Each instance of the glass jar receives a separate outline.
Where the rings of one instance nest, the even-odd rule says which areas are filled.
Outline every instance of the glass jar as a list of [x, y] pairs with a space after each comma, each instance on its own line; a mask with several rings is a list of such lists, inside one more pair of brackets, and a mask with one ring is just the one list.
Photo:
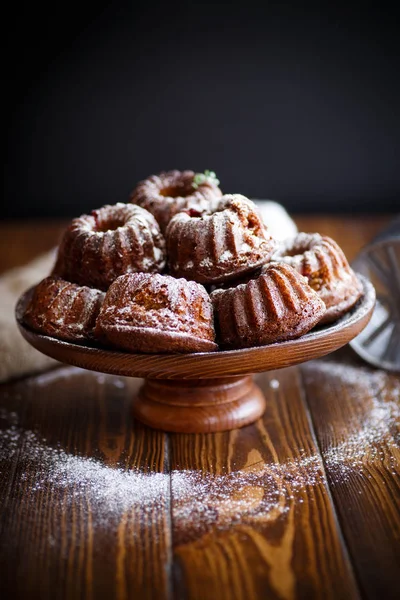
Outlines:
[[364, 247], [352, 263], [353, 269], [369, 278], [375, 287], [377, 296], [376, 305], [371, 320], [365, 329], [351, 342], [351, 346], [356, 353], [370, 364], [391, 371], [400, 372], [400, 214], [371, 243]]

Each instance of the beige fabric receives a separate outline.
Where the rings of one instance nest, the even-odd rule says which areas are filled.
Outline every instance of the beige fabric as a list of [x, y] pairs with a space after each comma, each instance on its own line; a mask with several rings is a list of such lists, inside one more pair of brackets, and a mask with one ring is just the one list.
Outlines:
[[[35, 259], [24, 267], [13, 269], [0, 277], [0, 377], [0, 381], [44, 370], [57, 364], [57, 362], [35, 350], [22, 338], [16, 323], [14, 313], [16, 301], [23, 292], [49, 274], [54, 263], [55, 257], [55, 248], [53, 250]], [[297, 230], [295, 224], [281, 205], [273, 201], [255, 200], [267, 225], [273, 236], [280, 240], [295, 234]]]
[[0, 315], [0, 381], [44, 370], [58, 363], [54, 360], [37, 351], [24, 340], [19, 331], [15, 319], [14, 312], [17, 299], [25, 290], [35, 284], [48, 275], [54, 263], [55, 251], [54, 250], [40, 256], [24, 267], [12, 269], [0, 277], [0, 304], [1, 308]]
[[253, 200], [258, 207], [264, 222], [267, 226], [272, 236], [279, 241], [281, 241], [287, 238], [292, 237], [297, 234], [297, 227], [283, 206], [275, 201], [254, 199]]

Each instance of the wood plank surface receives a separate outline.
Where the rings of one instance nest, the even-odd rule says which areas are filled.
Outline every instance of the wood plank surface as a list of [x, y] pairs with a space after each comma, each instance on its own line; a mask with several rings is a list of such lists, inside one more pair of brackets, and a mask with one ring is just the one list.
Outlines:
[[354, 598], [358, 597], [344, 545], [337, 525], [318, 450], [314, 442], [301, 396], [301, 384], [297, 368], [274, 371], [256, 377], [266, 396], [267, 407], [264, 417], [254, 425], [227, 433], [198, 435], [170, 434], [170, 463], [172, 471], [172, 535], [174, 558], [174, 581], [175, 597], [195, 599], [214, 598], [225, 599], [288, 598]]
[[336, 353], [327, 358], [302, 364], [306, 394], [319, 445], [321, 450], [334, 502], [339, 514], [341, 525], [364, 596], [368, 598], [398, 598], [400, 579], [400, 378], [380, 370], [368, 368], [348, 350]]
[[[400, 493], [399, 450], [400, 378], [367, 367], [346, 349], [324, 359], [257, 376], [267, 400], [267, 412], [257, 424], [228, 433], [200, 435], [167, 435], [144, 427], [131, 419], [131, 400], [141, 381], [65, 367], [0, 386], [0, 600], [63, 599], [219, 599], [395, 598], [400, 585]], [[0, 271], [20, 265], [56, 244], [65, 223], [0, 223]], [[337, 240], [350, 260], [390, 219], [390, 215], [357, 217], [301, 215], [294, 217], [300, 230], [322, 232]]]
[[[73, 598], [168, 598], [170, 561], [169, 494], [165, 435], [133, 422], [130, 414], [132, 395], [141, 381], [96, 374], [71, 367], [64, 367], [27, 380], [24, 385], [16, 384], [3, 387], [1, 414], [3, 447], [0, 466], [2, 489], [0, 561], [0, 598], [54, 599]], [[3, 445], [11, 442], [11, 453]]]

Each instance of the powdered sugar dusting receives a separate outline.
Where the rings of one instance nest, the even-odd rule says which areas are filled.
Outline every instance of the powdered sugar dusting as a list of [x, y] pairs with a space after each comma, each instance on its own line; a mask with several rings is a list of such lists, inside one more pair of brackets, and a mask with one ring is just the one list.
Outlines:
[[169, 487], [169, 475], [137, 469], [125, 469], [121, 466], [107, 465], [100, 460], [91, 457], [72, 454], [61, 448], [60, 444], [53, 446], [48, 445], [45, 439], [34, 431], [25, 430], [17, 425], [18, 419], [17, 414], [3, 409], [0, 413], [1, 421], [8, 423], [8, 427], [0, 430], [0, 463], [5, 470], [8, 459], [12, 458], [22, 442], [23, 446], [24, 461], [29, 461], [29, 467], [20, 476], [21, 483], [29, 481], [29, 492], [24, 495], [23, 502], [29, 502], [30, 495], [50, 490], [63, 494], [63, 506], [67, 509], [82, 500], [82, 510], [90, 510], [93, 528], [116, 526], [128, 511], [140, 509], [141, 514], [150, 514], [153, 524], [163, 517], [168, 503]]
[[[0, 416], [6, 427], [0, 431], [0, 461], [4, 464], [12, 457], [22, 441], [24, 460], [29, 460], [29, 469], [20, 475], [22, 481], [29, 479], [29, 492], [23, 500], [29, 502], [30, 495], [52, 490], [63, 493], [63, 504], [68, 507], [84, 499], [90, 508], [93, 527], [116, 526], [119, 520], [129, 511], [140, 510], [141, 514], [150, 514], [152, 519], [162, 518], [168, 508], [170, 488], [170, 474], [106, 465], [101, 460], [67, 452], [58, 444], [50, 446], [37, 432], [24, 429], [18, 425], [18, 414], [2, 410]], [[259, 462], [245, 469], [219, 475], [215, 475], [197, 470], [173, 470], [171, 474], [173, 507], [173, 519], [181, 535], [186, 536], [198, 535], [213, 528], [225, 529], [236, 523], [248, 523], [260, 520], [276, 519], [285, 514], [295, 502], [302, 502], [306, 487], [318, 484], [323, 478], [319, 457], [305, 455], [299, 460], [280, 464]]]
[[200, 261], [199, 266], [202, 267], [207, 267], [211, 268], [213, 265], [214, 264], [212, 260], [208, 257], [207, 257]]
[[45, 372], [35, 376], [34, 381], [34, 385], [39, 387], [43, 386], [45, 387], [54, 382], [58, 382], [62, 383], [63, 380], [68, 380], [72, 377], [81, 373], [85, 371], [79, 367], [69, 366], [65, 366], [60, 368], [59, 368]]
[[276, 463], [267, 464], [260, 462], [247, 468], [218, 475], [196, 471], [178, 470], [172, 471], [172, 510], [173, 520], [180, 525], [176, 537], [177, 543], [182, 543], [190, 537], [198, 536], [214, 528], [221, 530], [227, 529], [236, 524], [241, 525], [277, 520], [298, 505], [303, 503], [306, 496], [313, 498], [306, 493], [309, 488], [321, 484], [324, 478], [320, 457], [302, 452], [301, 458], [280, 464]]
[[[320, 456], [298, 448], [295, 457], [286, 461], [268, 463], [260, 458], [246, 467], [232, 463], [230, 469], [218, 474], [201, 471], [176, 468], [170, 472], [156, 472], [138, 468], [127, 468], [120, 464], [106, 464], [103, 460], [66, 451], [59, 443], [50, 445], [38, 432], [24, 429], [19, 422], [17, 413], [0, 408], [0, 455], [0, 463], [4, 468], [23, 444], [24, 461], [30, 461], [25, 471], [17, 470], [17, 476], [26, 489], [22, 502], [29, 503], [35, 495], [45, 492], [57, 498], [62, 494], [63, 505], [67, 510], [81, 501], [82, 511], [90, 511], [93, 530], [117, 527], [121, 520], [132, 514], [148, 517], [147, 521], [162, 529], [162, 521], [171, 509], [175, 543], [180, 544], [213, 531], [229, 530], [231, 526], [272, 522], [283, 518], [292, 510], [296, 510], [306, 501], [312, 501], [316, 486], [324, 493], [326, 489], [326, 481]], [[318, 361], [318, 369], [331, 377], [341, 380], [346, 387], [346, 394], [363, 405], [356, 419], [350, 420], [345, 435], [334, 447], [328, 447], [323, 456], [332, 485], [342, 484], [352, 477], [370, 477], [368, 466], [381, 460], [395, 474], [394, 456], [399, 443], [398, 433], [400, 389], [392, 386], [388, 397], [387, 374], [366, 370], [363, 378], [363, 370], [331, 361]], [[46, 384], [54, 376], [54, 372], [35, 379], [36, 384]], [[125, 379], [115, 378], [115, 385], [122, 388], [126, 383]], [[278, 389], [279, 381], [273, 378], [270, 383], [272, 389]], [[314, 364], [307, 377], [310, 382], [316, 369]], [[104, 375], [98, 374], [98, 384], [105, 381]], [[360, 394], [360, 387], [364, 384], [366, 393]], [[57, 377], [63, 372], [69, 369], [57, 370]], [[369, 398], [368, 410], [364, 405]]]
[[228, 249], [224, 251], [219, 258], [219, 261], [223, 263], [223, 262], [230, 261], [234, 258], [234, 256], [231, 250]]
[[13, 457], [18, 450], [21, 436], [21, 431], [18, 425], [18, 416], [16, 412], [8, 411], [2, 407], [0, 407], [0, 428], [3, 423], [7, 424], [5, 429], [0, 429], [0, 461]]
[[[357, 367], [332, 360], [321, 360], [312, 362], [312, 368], [307, 369], [307, 381], [312, 383], [314, 374], [323, 374], [327, 385], [334, 381], [336, 386], [343, 386], [346, 391], [346, 398], [349, 403], [348, 418], [342, 439], [322, 452], [333, 484], [345, 482], [351, 477], [372, 477], [370, 470], [371, 465], [383, 463], [392, 475], [398, 476], [398, 463], [400, 447], [400, 384], [388, 387], [388, 375], [383, 371], [373, 371], [367, 368]], [[335, 431], [336, 439], [341, 431]]]
[[[24, 318], [28, 325], [40, 332], [66, 340], [78, 341], [90, 337], [105, 294], [98, 290], [61, 280], [57, 277], [49, 276], [42, 280], [37, 286], [25, 311]], [[45, 300], [52, 297], [50, 302]]]
[[353, 474], [360, 476], [364, 475], [371, 479], [372, 475], [369, 470], [370, 465], [377, 461], [385, 461], [392, 475], [397, 475], [398, 459], [393, 453], [394, 448], [400, 449], [400, 436], [399, 431], [393, 431], [393, 427], [399, 423], [400, 413], [399, 408], [393, 401], [384, 405], [379, 400], [373, 399], [371, 409], [363, 420], [361, 427], [338, 444], [324, 452], [324, 458], [328, 468], [332, 471], [334, 479], [339, 483], [345, 481]]

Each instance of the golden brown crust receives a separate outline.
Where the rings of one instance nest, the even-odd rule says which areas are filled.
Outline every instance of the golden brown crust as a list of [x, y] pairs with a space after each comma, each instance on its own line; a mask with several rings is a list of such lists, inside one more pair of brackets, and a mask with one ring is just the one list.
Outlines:
[[[215, 339], [214, 314], [218, 340], [223, 349], [232, 349], [263, 345], [300, 337], [317, 324], [329, 323], [339, 318], [355, 304], [362, 294], [362, 287], [339, 246], [328, 236], [301, 233], [281, 244], [278, 250], [253, 202], [238, 194], [222, 196], [215, 182], [205, 174], [196, 188], [193, 171], [169, 171], [140, 182], [132, 195], [132, 203], [108, 205], [73, 220], [63, 237], [53, 275], [41, 281], [31, 293], [24, 317], [25, 323], [35, 331], [63, 340], [80, 343], [93, 341], [134, 352], [158, 353], [214, 351], [218, 349]], [[166, 265], [167, 251], [170, 276], [160, 274]], [[164, 238], [156, 218], [166, 230]], [[202, 284], [207, 285], [211, 298]]]
[[173, 170], [167, 172], [163, 172], [158, 175], [152, 175], [138, 184], [131, 194], [130, 201], [144, 208], [153, 214], [160, 226], [162, 232], [164, 233], [170, 220], [178, 213], [186, 209], [195, 209], [199, 214], [209, 210], [210, 204], [213, 200], [222, 196], [221, 189], [210, 179], [206, 179], [195, 188], [194, 183], [195, 173], [190, 170], [183, 171]]
[[23, 321], [31, 328], [43, 334], [63, 340], [80, 343], [90, 340], [94, 338], [94, 328], [105, 294], [99, 290], [71, 283], [57, 277], [50, 276], [41, 281], [34, 289], [30, 300], [25, 310]]
[[215, 290], [211, 295], [213, 303], [217, 336], [220, 346], [225, 349], [232, 349], [259, 346], [296, 338], [306, 333], [320, 321], [325, 311], [325, 304], [308, 284], [306, 279], [287, 264], [270, 264], [265, 267], [264, 274], [253, 280], [233, 288]]
[[335, 321], [348, 311], [358, 300], [362, 294], [362, 287], [355, 274], [351, 268], [342, 250], [334, 240], [327, 236], [322, 236], [317, 233], [299, 233], [295, 237], [285, 241], [274, 255], [272, 260], [286, 263], [290, 265], [307, 278], [309, 284], [319, 295], [328, 309], [320, 323], [329, 323]]
[[168, 262], [170, 271], [173, 275], [206, 284], [211, 284], [232, 280], [252, 272], [267, 262], [276, 247], [276, 243], [269, 234], [254, 203], [243, 196], [236, 194], [223, 196], [210, 214], [199, 215], [194, 211], [181, 212], [172, 219], [166, 231]]
[[212, 305], [206, 290], [200, 284], [164, 275], [151, 274], [128, 274], [120, 277], [110, 286], [97, 322], [96, 332], [103, 334], [111, 345], [131, 351], [151, 353], [178, 352], [196, 352], [216, 350]]
[[73, 282], [105, 290], [120, 275], [129, 272], [159, 272], [165, 267], [165, 241], [153, 216], [142, 207], [119, 203], [115, 205], [108, 205], [73, 220], [71, 224], [65, 232], [59, 248], [58, 257], [53, 273]]

